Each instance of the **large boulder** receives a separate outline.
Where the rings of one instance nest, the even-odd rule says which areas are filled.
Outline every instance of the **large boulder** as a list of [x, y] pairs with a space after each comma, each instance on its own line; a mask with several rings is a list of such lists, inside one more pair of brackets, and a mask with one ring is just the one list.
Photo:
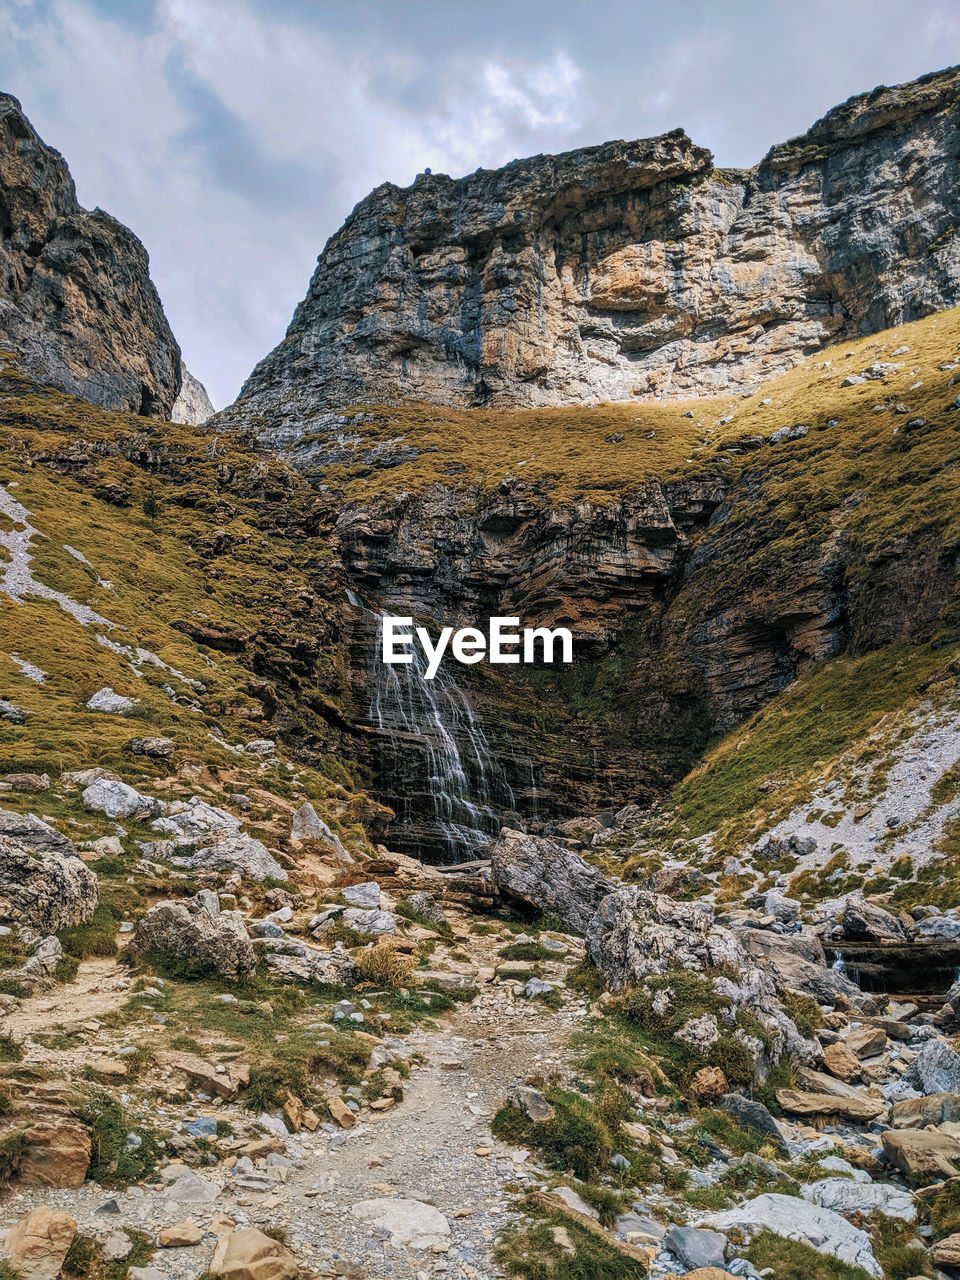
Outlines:
[[3, 1244], [4, 1251], [20, 1280], [54, 1280], [58, 1276], [77, 1231], [77, 1222], [66, 1213], [47, 1207], [38, 1207], [19, 1221], [4, 1237]]
[[126, 953], [133, 959], [152, 951], [174, 957], [198, 968], [211, 968], [224, 977], [235, 978], [254, 971], [255, 955], [240, 912], [221, 911], [217, 895], [205, 889], [193, 898], [183, 901], [163, 901], [150, 908], [139, 921]]
[[725, 967], [732, 972], [743, 971], [746, 959], [733, 932], [716, 924], [711, 908], [695, 902], [682, 902], [632, 886], [622, 886], [604, 897], [586, 932], [587, 951], [594, 964], [606, 975], [611, 988], [616, 989], [677, 967], [700, 971]]
[[262, 842], [239, 830], [216, 832], [212, 843], [188, 856], [176, 857], [171, 860], [174, 865], [192, 871], [237, 871], [259, 881], [270, 879], [281, 881], [287, 881], [287, 873]]
[[905, 1078], [907, 1083], [915, 1085], [925, 1094], [960, 1093], [960, 1055], [945, 1039], [929, 1039], [922, 1047]]
[[497, 891], [503, 897], [522, 902], [544, 913], [558, 915], [567, 927], [578, 933], [585, 933], [603, 898], [615, 890], [616, 882], [560, 842], [503, 828], [491, 852], [493, 882]]
[[83, 790], [82, 797], [85, 807], [101, 812], [114, 819], [138, 816], [146, 817], [162, 811], [163, 803], [118, 780], [99, 779]]
[[295, 1280], [301, 1269], [291, 1252], [280, 1242], [255, 1228], [247, 1227], [220, 1236], [210, 1264], [210, 1275], [227, 1280]]
[[295, 938], [286, 937], [282, 939], [258, 939], [257, 946], [263, 956], [263, 962], [281, 981], [296, 982], [312, 981], [325, 985], [352, 985], [360, 978], [359, 968], [344, 949], [336, 946], [331, 950], [318, 950]]
[[844, 940], [871, 943], [896, 942], [906, 942], [907, 932], [896, 916], [865, 899], [852, 897], [847, 899], [840, 918]]
[[853, 1181], [845, 1177], [833, 1177], [802, 1186], [803, 1198], [812, 1203], [848, 1216], [855, 1213], [868, 1214], [875, 1211], [910, 1222], [916, 1220], [916, 1208], [913, 1195], [905, 1189], [881, 1182], [868, 1183]]
[[76, 856], [76, 849], [72, 842], [53, 827], [31, 814], [24, 814], [7, 810], [0, 810], [0, 838], [7, 837], [15, 840], [35, 853], [54, 853]]
[[318, 843], [327, 848], [340, 862], [351, 863], [353, 859], [338, 837], [324, 820], [320, 818], [312, 804], [307, 801], [293, 813], [290, 841], [294, 846], [309, 842]]
[[747, 1233], [755, 1233], [765, 1229], [781, 1236], [808, 1244], [819, 1252], [856, 1267], [860, 1267], [879, 1280], [882, 1271], [873, 1254], [869, 1236], [836, 1211], [811, 1204], [797, 1197], [775, 1193], [766, 1193], [727, 1211], [712, 1215], [702, 1224], [720, 1231], [736, 1230]]
[[87, 921], [92, 918], [99, 899], [98, 877], [73, 853], [68, 841], [70, 853], [35, 851], [19, 840], [0, 835], [0, 919], [49, 934]]
[[955, 1178], [960, 1170], [960, 1142], [946, 1134], [933, 1130], [887, 1130], [881, 1134], [881, 1145], [887, 1161], [902, 1173], [921, 1182], [930, 1182], [945, 1178]]

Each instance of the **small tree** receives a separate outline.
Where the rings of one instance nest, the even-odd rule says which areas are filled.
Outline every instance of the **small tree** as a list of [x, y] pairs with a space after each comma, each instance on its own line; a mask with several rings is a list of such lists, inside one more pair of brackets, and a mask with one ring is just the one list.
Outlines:
[[143, 501], [141, 508], [153, 527], [160, 513], [161, 508], [161, 504], [155, 493], [150, 492]]

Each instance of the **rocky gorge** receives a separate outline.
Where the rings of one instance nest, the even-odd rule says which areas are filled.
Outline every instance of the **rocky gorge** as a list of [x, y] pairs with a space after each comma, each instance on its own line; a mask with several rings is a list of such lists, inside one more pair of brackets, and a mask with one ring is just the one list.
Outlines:
[[[723, 1280], [909, 1280], [960, 1274], [960, 636], [957, 600], [960, 335], [953, 234], [957, 72], [855, 98], [748, 173], [723, 171], [682, 135], [536, 159], [458, 182], [435, 175], [373, 193], [330, 244], [288, 336], [222, 415], [182, 366], [132, 233], [77, 208], [66, 169], [9, 98], [0, 99], [0, 252], [11, 264], [0, 303], [0, 1160], [1, 1280], [294, 1280], [311, 1276], [469, 1280]], [[498, 614], [573, 631], [576, 660], [566, 668], [393, 670], [375, 662], [373, 638], [382, 612], [409, 614], [432, 630]], [[65, 221], [84, 245], [80, 263], [59, 251]], [[523, 314], [534, 279], [542, 289], [542, 322]], [[674, 255], [680, 267], [665, 292], [656, 265]], [[58, 288], [73, 304], [54, 314], [42, 301]]]

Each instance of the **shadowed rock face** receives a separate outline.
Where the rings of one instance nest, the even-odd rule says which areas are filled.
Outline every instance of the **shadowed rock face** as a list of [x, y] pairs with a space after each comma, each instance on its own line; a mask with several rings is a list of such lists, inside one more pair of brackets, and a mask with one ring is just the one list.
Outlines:
[[823, 117], [806, 135], [774, 148], [754, 170], [717, 170], [710, 153], [679, 131], [646, 141], [609, 143], [556, 156], [537, 156], [460, 179], [423, 174], [406, 190], [385, 183], [359, 204], [327, 246], [284, 340], [253, 372], [232, 415], [253, 422], [263, 439], [287, 435], [320, 409], [396, 396], [466, 407], [478, 404], [540, 406], [725, 392], [754, 386], [764, 377], [783, 372], [828, 343], [882, 329], [954, 304], [960, 297], [960, 245], [955, 235], [960, 167], [954, 142], [960, 117], [960, 72], [952, 70], [852, 99]]
[[12, 346], [24, 371], [42, 381], [109, 409], [168, 419], [180, 386], [180, 354], [150, 276], [147, 252], [134, 233], [101, 210], [87, 211], [79, 206], [70, 172], [60, 154], [43, 143], [12, 96], [0, 93], [0, 345]]

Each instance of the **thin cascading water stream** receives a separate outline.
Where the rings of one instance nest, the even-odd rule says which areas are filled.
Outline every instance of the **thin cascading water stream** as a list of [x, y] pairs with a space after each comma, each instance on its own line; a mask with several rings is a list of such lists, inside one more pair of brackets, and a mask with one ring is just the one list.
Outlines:
[[[446, 861], [459, 862], [477, 855], [500, 829], [504, 812], [515, 813], [515, 796], [491, 750], [489, 741], [466, 695], [443, 665], [431, 681], [426, 678], [427, 659], [422, 649], [414, 644], [411, 663], [393, 665], [382, 662], [378, 642], [374, 651], [371, 687], [370, 722], [378, 731], [390, 760], [390, 772], [397, 780], [411, 777], [410, 754], [415, 743], [425, 756], [428, 822], [434, 829]], [[410, 825], [415, 821], [414, 802], [409, 790], [397, 789], [398, 823]], [[371, 614], [379, 642], [382, 613]]]

